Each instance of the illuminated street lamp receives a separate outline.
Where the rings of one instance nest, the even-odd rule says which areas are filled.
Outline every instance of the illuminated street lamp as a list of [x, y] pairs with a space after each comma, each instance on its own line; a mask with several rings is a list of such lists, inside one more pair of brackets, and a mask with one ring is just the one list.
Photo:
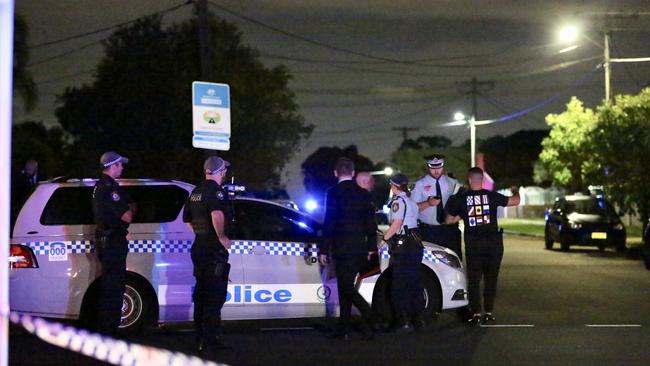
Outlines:
[[610, 53], [609, 45], [610, 41], [610, 34], [608, 31], [604, 31], [604, 45], [601, 45], [580, 31], [578, 27], [574, 25], [567, 25], [560, 28], [558, 35], [561, 42], [566, 43], [573, 43], [577, 41], [580, 36], [603, 50], [604, 54], [604, 61], [603, 65], [605, 73], [605, 100], [609, 103], [611, 90], [610, 84], [611, 76]]
[[394, 169], [390, 167], [386, 167], [382, 170], [373, 171], [369, 174], [374, 175], [384, 175], [389, 176], [393, 175], [394, 171]]

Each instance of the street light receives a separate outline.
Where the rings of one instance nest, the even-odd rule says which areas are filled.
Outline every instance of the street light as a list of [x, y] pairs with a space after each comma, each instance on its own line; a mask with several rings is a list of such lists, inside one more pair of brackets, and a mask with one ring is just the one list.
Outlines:
[[390, 167], [386, 167], [382, 170], [373, 171], [369, 174], [374, 175], [384, 175], [389, 176], [393, 175], [394, 171], [394, 169]]
[[463, 121], [469, 125], [470, 131], [470, 136], [471, 156], [470, 159], [472, 168], [475, 166], [476, 148], [476, 123], [474, 116], [468, 119], [466, 117], [462, 112], [456, 112], [454, 115], [454, 120], [458, 122]]
[[[580, 36], [603, 50], [604, 54], [604, 60], [603, 65], [605, 73], [605, 98], [606, 102], [610, 102], [610, 97], [611, 89], [610, 84], [611, 76], [610, 53], [609, 45], [610, 41], [610, 34], [608, 31], [604, 31], [604, 45], [601, 45], [580, 31], [578, 27], [574, 25], [566, 25], [561, 27], [558, 33], [560, 41], [564, 43], [575, 43]], [[563, 50], [564, 51], [568, 51], [568, 48]]]

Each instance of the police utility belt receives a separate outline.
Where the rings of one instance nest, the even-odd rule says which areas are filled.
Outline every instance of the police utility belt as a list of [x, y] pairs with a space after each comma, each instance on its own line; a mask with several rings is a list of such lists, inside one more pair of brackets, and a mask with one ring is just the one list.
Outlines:
[[392, 253], [399, 253], [406, 244], [411, 243], [416, 243], [421, 246], [421, 238], [417, 229], [418, 228], [412, 228], [404, 227], [404, 233], [395, 235], [390, 239], [386, 241], [389, 247], [389, 251]]

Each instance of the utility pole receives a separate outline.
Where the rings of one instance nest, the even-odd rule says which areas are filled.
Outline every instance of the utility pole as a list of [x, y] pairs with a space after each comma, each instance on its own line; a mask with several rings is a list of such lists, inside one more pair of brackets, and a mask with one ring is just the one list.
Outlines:
[[611, 88], [610, 84], [611, 76], [610, 51], [610, 46], [609, 48], [610, 40], [610, 33], [607, 29], [604, 32], [604, 61], [605, 83], [605, 99], [606, 103], [610, 103]]
[[208, 18], [207, 0], [195, 0], [197, 15], [198, 19], [197, 26], [199, 45], [198, 43], [201, 71], [201, 81], [212, 81], [212, 66], [211, 59], [212, 55], [211, 50], [212, 42], [210, 28]]
[[469, 86], [469, 90], [461, 94], [468, 94], [472, 96], [472, 116], [467, 120], [470, 128], [470, 140], [471, 150], [470, 155], [471, 167], [475, 166], [476, 152], [476, 128], [475, 123], [478, 119], [478, 113], [477, 96], [492, 89], [494, 86], [494, 81], [478, 81], [476, 77], [473, 77], [470, 82], [461, 82], [460, 84], [466, 87]]
[[391, 129], [394, 131], [398, 131], [402, 132], [402, 136], [403, 138], [402, 145], [407, 140], [408, 136], [408, 132], [420, 130], [416, 127], [409, 127], [403, 126], [401, 127], [395, 127]]

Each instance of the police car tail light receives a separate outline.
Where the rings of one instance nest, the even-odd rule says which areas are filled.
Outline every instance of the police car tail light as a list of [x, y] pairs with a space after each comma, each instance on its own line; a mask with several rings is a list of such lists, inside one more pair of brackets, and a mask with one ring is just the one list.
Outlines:
[[8, 258], [10, 268], [38, 268], [38, 264], [31, 248], [21, 245], [16, 245], [12, 244], [10, 247], [10, 254]]

